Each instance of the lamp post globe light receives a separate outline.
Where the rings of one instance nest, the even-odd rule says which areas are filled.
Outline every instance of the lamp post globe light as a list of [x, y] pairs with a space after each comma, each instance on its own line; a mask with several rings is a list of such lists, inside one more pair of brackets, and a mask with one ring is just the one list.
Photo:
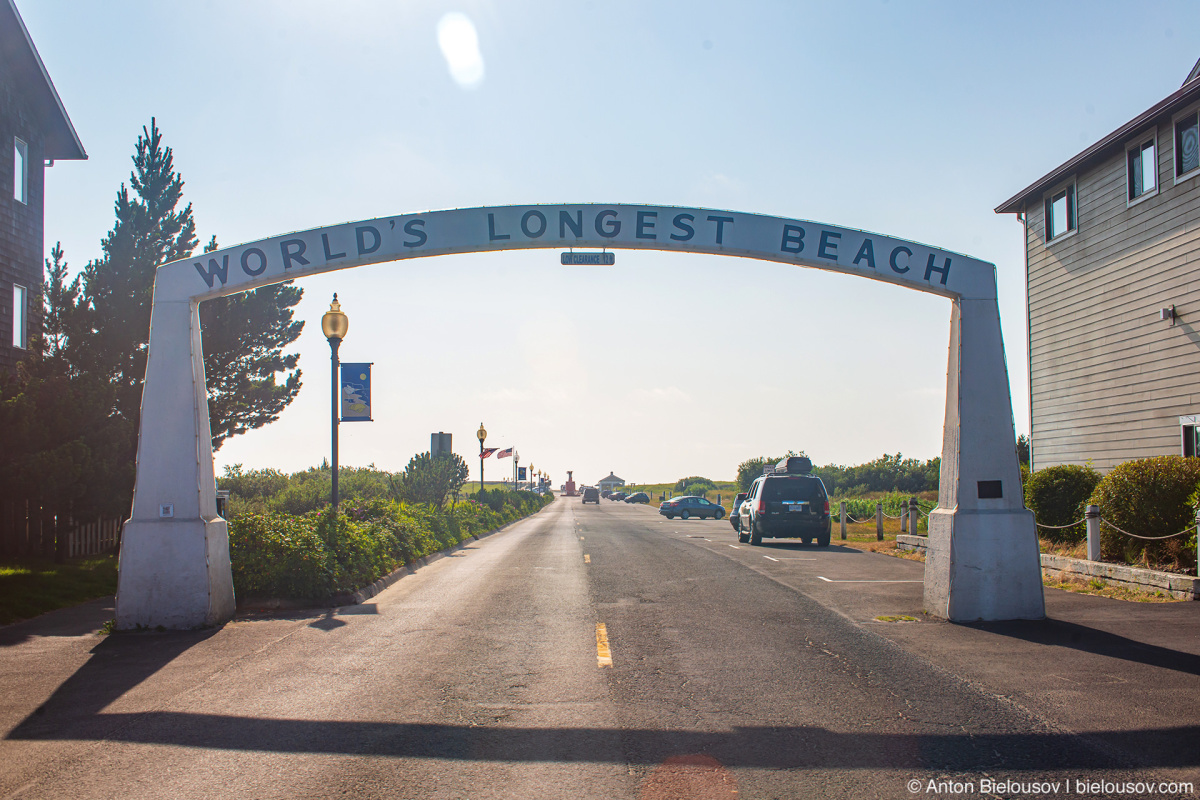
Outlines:
[[477, 436], [480, 446], [480, 491], [484, 491], [484, 460], [483, 458], [484, 444], [487, 434], [482, 422], [477, 432]]
[[332, 475], [331, 508], [335, 517], [338, 509], [338, 451], [339, 395], [338, 387], [339, 347], [348, 330], [348, 316], [342, 311], [335, 292], [330, 308], [322, 317], [322, 330], [331, 347], [331, 426], [332, 452], [331, 469]]

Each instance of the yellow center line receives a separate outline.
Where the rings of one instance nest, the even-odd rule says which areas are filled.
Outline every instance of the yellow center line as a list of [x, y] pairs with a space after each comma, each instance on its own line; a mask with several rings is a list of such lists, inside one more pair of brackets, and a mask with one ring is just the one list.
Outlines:
[[613, 663], [606, 630], [605, 623], [596, 623], [596, 630], [597, 654], [597, 662], [598, 668], [608, 667], [611, 668]]
[[589, 554], [584, 554], [584, 561], [587, 565], [591, 563]]

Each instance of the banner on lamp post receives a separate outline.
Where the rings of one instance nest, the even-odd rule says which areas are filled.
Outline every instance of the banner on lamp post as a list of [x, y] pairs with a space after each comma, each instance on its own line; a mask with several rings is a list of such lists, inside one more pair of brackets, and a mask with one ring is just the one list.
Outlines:
[[372, 421], [371, 410], [371, 367], [373, 362], [367, 363], [341, 363], [341, 422], [360, 421]]

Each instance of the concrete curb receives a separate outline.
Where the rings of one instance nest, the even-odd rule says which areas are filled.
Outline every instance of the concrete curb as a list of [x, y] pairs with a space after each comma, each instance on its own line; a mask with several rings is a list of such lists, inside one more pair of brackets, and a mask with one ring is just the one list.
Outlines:
[[[1095, 562], [1053, 554], [1042, 553], [1040, 557], [1043, 571], [1054, 576], [1071, 575], [1098, 579], [1108, 584], [1149, 591], [1160, 591], [1178, 599], [1195, 600], [1200, 598], [1200, 578], [1174, 573], [1103, 562]], [[897, 549], [913, 551], [925, 551], [927, 546], [927, 536], [897, 535]]]
[[472, 542], [501, 532], [520, 522], [531, 519], [552, 503], [528, 516], [515, 520], [500, 527], [477, 535], [456, 545], [417, 559], [406, 565], [400, 567], [370, 584], [351, 593], [338, 594], [324, 600], [312, 601], [299, 601], [282, 598], [246, 598], [237, 602], [237, 612], [244, 612], [330, 608], [361, 604], [380, 593], [404, 577], [413, 574], [421, 567], [427, 566], [465, 547]]

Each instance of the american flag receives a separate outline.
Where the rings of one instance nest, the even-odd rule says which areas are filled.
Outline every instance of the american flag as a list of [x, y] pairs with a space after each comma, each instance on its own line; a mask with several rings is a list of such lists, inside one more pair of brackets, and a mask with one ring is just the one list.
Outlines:
[[497, 459], [508, 457], [511, 457], [513, 454], [513, 448], [512, 447], [499, 451], [496, 455]]
[[490, 456], [498, 450], [498, 448], [486, 448], [481, 451], [480, 456], [481, 459], [486, 458]]

